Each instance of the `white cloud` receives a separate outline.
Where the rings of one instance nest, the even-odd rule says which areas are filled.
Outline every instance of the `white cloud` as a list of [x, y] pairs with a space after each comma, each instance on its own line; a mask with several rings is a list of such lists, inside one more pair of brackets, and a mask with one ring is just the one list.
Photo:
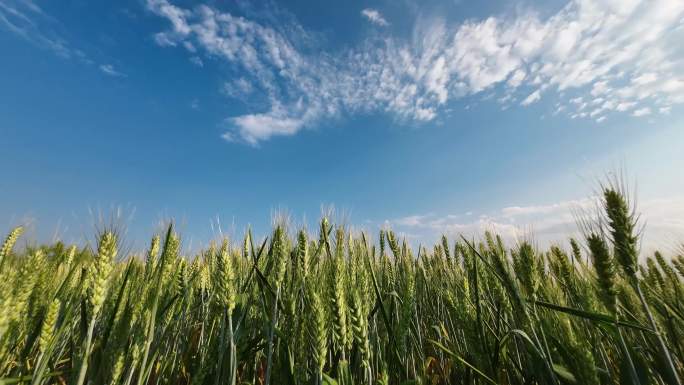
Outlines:
[[154, 39], [156, 43], [160, 46], [165, 47], [175, 47], [178, 43], [172, 39], [167, 33], [161, 32], [154, 35]]
[[224, 87], [225, 92], [229, 95], [236, 98], [245, 97], [249, 95], [253, 90], [253, 86], [250, 81], [243, 77], [241, 77], [225, 84]]
[[[414, 234], [416, 239], [425, 243], [434, 242], [443, 233], [453, 238], [461, 234], [467, 237], [481, 237], [484, 231], [492, 231], [500, 235], [506, 241], [512, 243], [522, 239], [531, 239], [542, 247], [546, 247], [551, 244], [565, 242], [568, 238], [581, 236], [577, 224], [577, 213], [593, 214], [598, 202], [595, 197], [558, 202], [554, 204], [530, 206], [510, 206], [489, 214], [483, 214], [475, 218], [465, 215], [449, 215], [445, 216], [425, 215], [413, 215], [408, 217], [387, 221], [389, 225], [398, 230]], [[645, 226], [642, 241], [642, 251], [647, 254], [658, 248], [676, 247], [677, 243], [684, 239], [684, 195], [668, 198], [647, 200], [639, 203], [640, 220]]]
[[252, 145], [257, 145], [259, 141], [266, 140], [276, 135], [291, 135], [300, 130], [305, 123], [304, 119], [291, 117], [281, 109], [276, 109], [267, 113], [259, 114], [252, 114], [236, 117], [231, 119], [232, 123], [239, 128], [238, 133], [243, 140]]
[[196, 56], [193, 56], [189, 59], [191, 63], [199, 67], [204, 67], [204, 63], [202, 59], [200, 57]]
[[368, 8], [361, 11], [361, 15], [364, 17], [372, 23], [381, 26], [388, 26], [389, 24], [386, 20], [377, 9], [372, 9]]
[[[410, 39], [387, 36], [369, 38], [356, 46], [328, 52], [299, 25], [269, 25], [203, 5], [186, 9], [162, 0], [148, 0], [148, 8], [170, 22], [170, 28], [157, 41], [159, 45], [184, 47], [193, 57], [205, 55], [229, 62], [234, 79], [245, 78], [252, 86], [250, 93], [259, 102], [249, 104], [248, 108], [262, 108], [230, 119], [231, 137], [252, 143], [279, 135], [291, 135], [322, 120], [356, 112], [386, 112], [402, 120], [427, 121], [435, 119], [452, 100], [486, 91], [490, 94], [503, 93], [505, 101], [521, 100], [524, 106], [548, 97], [557, 99], [555, 111], [573, 117], [599, 119], [609, 114], [648, 109], [655, 111], [684, 103], [684, 51], [677, 48], [684, 37], [684, 28], [677, 28], [684, 14], [684, 3], [680, 0], [631, 0], [625, 3], [606, 0], [572, 0], [555, 14], [543, 19], [535, 12], [521, 12], [511, 17], [492, 17], [452, 25], [441, 19], [417, 19]], [[233, 92], [239, 98], [245, 94]]]
[[620, 102], [616, 107], [615, 109], [618, 111], [622, 112], [627, 111], [636, 105], [636, 103], [634, 102]]
[[525, 98], [521, 103], [521, 105], [526, 106], [536, 102], [536, 101], [540, 100], [541, 97], [540, 90], [536, 90]]
[[125, 77], [126, 75], [115, 69], [113, 65], [109, 64], [103, 64], [99, 66], [99, 69], [105, 74], [109, 76], [116, 77]]
[[509, 79], [507, 83], [510, 86], [514, 88], [518, 87], [523, 81], [526, 77], [526, 73], [525, 71], [521, 69], [517, 69]]
[[408, 227], [416, 226], [418, 227], [425, 226], [424, 221], [429, 218], [429, 216], [421, 215], [412, 215], [414, 216], [409, 216], [395, 220], [393, 223], [400, 226], [410, 226]]
[[658, 76], [654, 73], [644, 73], [632, 79], [632, 83], [636, 84], [637, 85], [644, 85], [652, 83], [658, 80]]
[[632, 115], [636, 117], [646, 116], [651, 114], [651, 110], [649, 107], [646, 107], [635, 110], [632, 114]]

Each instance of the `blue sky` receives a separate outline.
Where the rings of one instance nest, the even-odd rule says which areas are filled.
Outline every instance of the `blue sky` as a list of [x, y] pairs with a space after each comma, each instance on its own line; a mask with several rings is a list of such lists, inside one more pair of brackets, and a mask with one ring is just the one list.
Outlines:
[[636, 188], [646, 227], [645, 243], [673, 245], [684, 238], [684, 151], [684, 45], [684, 4], [678, 0], [578, 0], [545, 2], [413, 1], [285, 2], [133, 0], [116, 2], [0, 0], [0, 149], [3, 159], [0, 201], [0, 230], [27, 222], [36, 241], [57, 236], [71, 242], [90, 238], [98, 215], [120, 207], [131, 244], [140, 244], [168, 218], [175, 218], [184, 234], [187, 248], [205, 244], [220, 228], [239, 237], [247, 224], [265, 234], [275, 211], [288, 212], [294, 223], [314, 225], [324, 207], [334, 206], [346, 223], [373, 231], [391, 225], [415, 243], [432, 241], [439, 233], [472, 233], [492, 228], [511, 239], [533, 233], [540, 244], [564, 238], [574, 230], [573, 210], [590, 208], [597, 181], [608, 171], [624, 168]]

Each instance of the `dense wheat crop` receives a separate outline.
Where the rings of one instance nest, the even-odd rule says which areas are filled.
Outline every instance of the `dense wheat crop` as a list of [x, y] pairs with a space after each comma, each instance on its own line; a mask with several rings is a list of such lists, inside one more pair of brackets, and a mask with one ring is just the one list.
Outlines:
[[172, 228], [153, 238], [145, 256], [119, 254], [117, 233], [104, 231], [93, 249], [57, 244], [38, 247], [13, 248], [22, 231], [18, 228], [9, 234], [0, 252], [0, 383], [137, 384], [590, 384], [679, 384], [684, 368], [684, 284], [684, 257], [657, 254], [638, 258], [637, 222], [621, 190], [608, 186], [603, 189], [601, 216], [583, 222], [584, 239], [571, 242], [569, 251], [555, 246], [543, 251], [526, 242], [506, 246], [497, 235], [485, 233], [480, 240], [443, 238], [436, 246], [411, 248], [391, 231], [381, 231], [377, 239], [322, 220], [317, 230], [308, 232], [276, 225], [270, 236], [258, 243], [249, 232], [243, 240], [224, 240], [192, 257], [181, 255], [181, 239]]

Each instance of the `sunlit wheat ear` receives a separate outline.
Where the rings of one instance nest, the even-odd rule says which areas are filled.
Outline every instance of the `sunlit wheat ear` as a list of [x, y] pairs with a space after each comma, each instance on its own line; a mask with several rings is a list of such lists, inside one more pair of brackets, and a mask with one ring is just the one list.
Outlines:
[[603, 189], [603, 204], [608, 219], [607, 223], [613, 240], [615, 257], [627, 275], [632, 279], [634, 278], [637, 270], [637, 259], [638, 249], [636, 231], [636, 222], [635, 215], [632, 213], [627, 200], [622, 192], [612, 187], [608, 187]]
[[309, 290], [309, 302], [311, 307], [310, 318], [311, 322], [310, 329], [312, 336], [312, 348], [313, 358], [317, 366], [319, 373], [322, 371], [326, 363], [326, 358], [328, 350], [328, 339], [326, 327], [326, 312], [322, 302], [318, 294], [312, 289]]
[[309, 272], [309, 263], [310, 265], [309, 256], [309, 252], [307, 236], [306, 232], [304, 230], [300, 230], [298, 234], [297, 255], [297, 260], [300, 265], [301, 274], [303, 278], [306, 278]]
[[158, 265], [157, 269], [161, 268], [162, 286], [166, 286], [166, 284], [170, 282], [173, 277], [174, 264], [179, 256], [180, 246], [180, 239], [178, 235], [174, 233], [170, 233], [168, 239], [164, 248], [163, 248], [161, 256], [157, 264]]
[[41, 327], [39, 338], [39, 348], [42, 352], [45, 350], [53, 337], [53, 333], [55, 329], [57, 319], [61, 305], [61, 303], [58, 299], [54, 299], [48, 306], [46, 310], [45, 315]]
[[348, 333], [347, 328], [347, 307], [345, 289], [345, 284], [344, 263], [342, 259], [337, 258], [333, 261], [334, 267], [333, 283], [331, 297], [331, 303], [333, 315], [333, 340], [337, 349], [344, 355], [344, 351], [347, 346], [347, 337]]
[[285, 242], [285, 235], [282, 226], [277, 226], [274, 232], [273, 239], [273, 256], [275, 265], [274, 266], [274, 277], [275, 287], [280, 287], [284, 280], [287, 267], [287, 254]]
[[387, 232], [387, 239], [389, 247], [392, 252], [395, 259], [397, 259], [401, 256], [401, 252], [398, 243], [396, 236], [394, 232], [390, 230], [390, 231]]
[[516, 264], [516, 274], [521, 282], [526, 294], [531, 298], [535, 298], [539, 282], [538, 258], [535, 255], [534, 250], [530, 244], [526, 242], [522, 242], [519, 246], [517, 252], [518, 260], [518, 264]]
[[442, 235], [441, 240], [443, 250], [445, 255], [448, 260], [452, 258], [451, 257], [448, 239], [445, 235]]
[[76, 245], [71, 245], [68, 249], [64, 255], [64, 257], [63, 262], [66, 267], [70, 267], [73, 262], [74, 259], [77, 251], [77, 249]]
[[114, 385], [118, 383], [120, 378], [122, 374], [125, 363], [125, 354], [120, 351], [117, 355], [112, 368], [110, 377], [111, 379], [110, 384]]
[[150, 274], [156, 267], [160, 246], [160, 235], [155, 235], [151, 241], [150, 247], [147, 254], [146, 263], [146, 271]]
[[243, 254], [243, 258], [247, 259], [250, 255], [251, 239], [251, 233], [249, 230], [245, 235], [243, 242], [243, 248], [242, 252]]
[[177, 295], [182, 295], [187, 287], [187, 275], [188, 263], [186, 259], [183, 258], [178, 261], [178, 267], [176, 271], [175, 280], [175, 284], [174, 288]]
[[402, 292], [402, 300], [400, 317], [397, 329], [397, 337], [399, 341], [399, 348], [402, 354], [407, 354], [408, 342], [410, 331], [410, 325], [414, 316], [415, 308], [415, 280], [413, 272], [409, 263], [405, 263], [405, 270], [402, 278], [404, 285]]
[[596, 233], [590, 233], [586, 238], [592, 261], [597, 276], [601, 299], [606, 307], [614, 314], [616, 310], [616, 295], [617, 295], [615, 267], [606, 243], [602, 236]]
[[582, 260], [581, 249], [579, 244], [576, 239], [570, 237], [569, 241], [571, 246], [572, 252], [573, 262], [581, 262]]
[[91, 306], [93, 317], [96, 317], [99, 313], [103, 304], [107, 294], [109, 277], [112, 270], [112, 265], [117, 253], [116, 236], [111, 232], [105, 232], [100, 239], [97, 255], [89, 268], [89, 277], [88, 281], [89, 285], [88, 295], [88, 299]]
[[577, 338], [573, 330], [570, 320], [564, 317], [560, 321], [560, 326], [566, 339], [566, 344], [565, 349], [569, 350], [573, 356], [572, 362], [570, 363], [572, 368], [575, 369], [574, 373], [579, 381], [578, 383], [589, 385], [596, 385], [600, 384], [593, 356], [588, 346]]
[[1, 267], [4, 260], [11, 252], [17, 240], [23, 232], [24, 230], [23, 226], [18, 226], [11, 231], [6, 238], [0, 250], [0, 265]]
[[353, 330], [353, 337], [361, 356], [363, 366], [368, 367], [370, 366], [370, 349], [368, 335], [368, 328], [366, 315], [364, 313], [360, 295], [358, 291], [355, 291], [352, 300], [350, 310], [351, 326]]
[[567, 285], [572, 280], [573, 274], [572, 266], [570, 264], [569, 258], [565, 252], [557, 246], [553, 245], [550, 250], [551, 255], [554, 259], [558, 265], [558, 272], [559, 276], [563, 282]]
[[235, 278], [233, 262], [231, 257], [229, 254], [229, 247], [228, 240], [225, 238], [215, 261], [215, 280], [217, 287], [217, 293], [219, 300], [221, 306], [227, 309], [228, 313], [231, 314], [235, 307], [236, 299], [236, 293], [234, 283]]
[[328, 239], [329, 223], [327, 217], [322, 217], [319, 230], [319, 245], [324, 248], [323, 254], [329, 257], [330, 255], [330, 251], [328, 248]]
[[341, 259], [344, 258], [344, 242], [345, 232], [343, 228], [342, 227], [338, 227], [335, 232], [335, 253], [334, 257], [337, 259]]
[[667, 262], [663, 256], [660, 252], [656, 251], [654, 254], [656, 260], [658, 264], [670, 283], [675, 286], [678, 285], [678, 279], [675, 271], [673, 267], [669, 264]]
[[26, 308], [28, 304], [29, 297], [34, 286], [37, 276], [33, 267], [35, 261], [41, 261], [44, 257], [44, 252], [41, 250], [36, 250], [22, 265], [16, 277], [15, 285], [13, 294], [11, 298], [11, 305], [9, 313], [10, 320], [15, 320], [26, 312]]
[[6, 332], [10, 322], [12, 321], [12, 315], [11, 311], [13, 306], [13, 301], [15, 298], [13, 295], [13, 288], [16, 278], [16, 273], [13, 269], [8, 272], [4, 273], [3, 278], [0, 282], [0, 341], [1, 341]]
[[649, 257], [646, 260], [646, 267], [644, 276], [647, 283], [654, 289], [665, 290], [665, 281], [655, 262], [653, 258]]

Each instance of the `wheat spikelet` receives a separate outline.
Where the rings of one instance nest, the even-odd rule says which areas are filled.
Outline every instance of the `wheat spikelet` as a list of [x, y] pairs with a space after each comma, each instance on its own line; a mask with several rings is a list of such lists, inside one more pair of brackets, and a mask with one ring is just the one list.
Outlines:
[[587, 243], [592, 258], [592, 262], [597, 274], [599, 288], [600, 288], [601, 299], [606, 307], [614, 314], [616, 310], [616, 294], [617, 296], [615, 267], [611, 256], [604, 239], [596, 233], [592, 233], [587, 236]]
[[684, 257], [680, 255], [675, 259], [673, 259], [672, 263], [682, 277], [684, 277]]
[[235, 279], [233, 263], [229, 254], [229, 244], [227, 239], [224, 239], [214, 261], [215, 265], [214, 270], [214, 279], [217, 298], [221, 307], [227, 309], [229, 316], [235, 308], [236, 294], [234, 283]]
[[39, 349], [43, 350], [47, 348], [48, 345], [52, 338], [56, 323], [58, 314], [61, 306], [61, 302], [57, 299], [54, 299], [48, 306], [45, 312], [38, 341], [39, 341]]
[[356, 290], [352, 297], [350, 309], [351, 328], [353, 329], [353, 337], [361, 356], [362, 364], [365, 368], [370, 368], [370, 346], [369, 342], [367, 321], [360, 295]]
[[6, 238], [0, 250], [0, 267], [5, 259], [10, 253], [20, 235], [23, 233], [24, 229], [22, 226], [18, 226], [11, 231]]
[[308, 245], [307, 236], [305, 231], [301, 230], [298, 234], [297, 256], [297, 260], [300, 265], [300, 269], [302, 276], [305, 280], [309, 272], [310, 259]]
[[111, 232], [105, 232], [101, 237], [99, 242], [97, 254], [94, 260], [89, 267], [88, 276], [89, 287], [88, 288], [88, 300], [92, 310], [93, 318], [97, 317], [105, 300], [108, 289], [109, 277], [112, 270], [112, 264], [117, 253], [116, 236]]
[[334, 259], [333, 283], [331, 297], [331, 302], [333, 317], [333, 341], [336, 347], [342, 354], [344, 357], [344, 351], [348, 344], [347, 338], [348, 334], [347, 325], [347, 306], [345, 292], [344, 275], [344, 264], [340, 257], [340, 259]]
[[326, 312], [322, 302], [318, 294], [312, 289], [310, 289], [309, 293], [310, 315], [310, 327], [313, 357], [318, 373], [321, 374], [326, 363], [326, 359], [328, 351], [328, 341], [326, 325], [327, 323], [326, 316]]
[[150, 247], [147, 254], [146, 263], [146, 270], [148, 275], [152, 273], [156, 268], [157, 262], [160, 246], [160, 235], [155, 235], [151, 241]]
[[636, 222], [633, 215], [630, 211], [627, 201], [622, 193], [612, 188], [607, 188], [603, 190], [604, 196], [604, 206], [608, 219], [608, 223], [613, 241], [615, 257], [627, 275], [631, 278], [635, 276], [637, 268], [637, 238], [635, 234]]

